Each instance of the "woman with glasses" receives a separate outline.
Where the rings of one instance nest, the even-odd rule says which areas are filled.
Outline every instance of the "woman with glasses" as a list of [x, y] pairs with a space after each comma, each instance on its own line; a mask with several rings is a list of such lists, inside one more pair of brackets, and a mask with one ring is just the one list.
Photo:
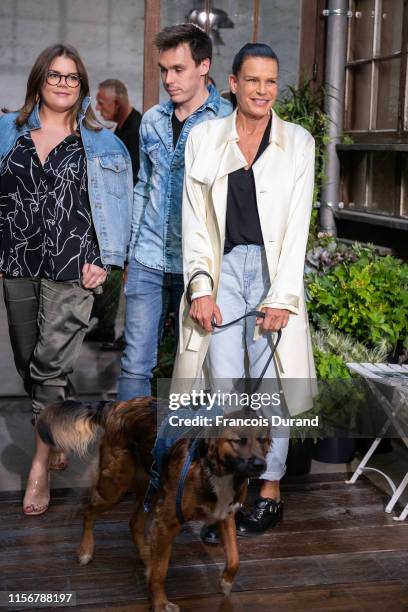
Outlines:
[[[95, 293], [100, 291], [111, 265], [123, 266], [129, 239], [133, 187], [131, 164], [127, 149], [113, 134], [99, 125], [90, 105], [88, 75], [78, 52], [71, 46], [58, 44], [47, 48], [39, 55], [29, 75], [25, 102], [17, 112], [6, 111], [0, 118], [0, 266], [11, 341], [16, 367], [32, 400], [34, 426], [41, 410], [51, 402], [65, 399], [70, 393], [69, 376], [72, 372], [88, 325]], [[64, 469], [67, 460], [57, 448], [52, 453], [37, 435], [35, 451], [24, 497], [23, 510], [26, 515], [37, 515], [47, 511], [49, 500], [49, 469]]]

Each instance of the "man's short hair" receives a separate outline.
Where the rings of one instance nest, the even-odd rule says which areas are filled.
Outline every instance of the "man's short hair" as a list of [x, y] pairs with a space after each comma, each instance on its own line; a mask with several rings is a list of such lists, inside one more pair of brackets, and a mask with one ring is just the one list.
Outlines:
[[200, 27], [190, 23], [184, 23], [165, 28], [156, 35], [155, 44], [159, 51], [161, 52], [176, 48], [180, 44], [186, 43], [189, 45], [192, 57], [197, 66], [205, 59], [209, 57], [210, 63], [212, 59], [212, 44], [211, 39], [207, 33]]
[[99, 88], [112, 89], [115, 91], [116, 96], [120, 97], [128, 101], [128, 92], [127, 88], [123, 82], [117, 79], [107, 79], [99, 83]]

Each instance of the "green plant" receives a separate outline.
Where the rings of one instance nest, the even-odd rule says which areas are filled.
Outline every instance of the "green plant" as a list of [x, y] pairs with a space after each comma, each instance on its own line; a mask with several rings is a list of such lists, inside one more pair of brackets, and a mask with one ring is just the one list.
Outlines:
[[347, 134], [343, 134], [342, 139], [342, 144], [349, 145], [354, 144], [354, 140], [351, 136]]
[[354, 245], [353, 252], [356, 257], [355, 261], [344, 261], [323, 273], [319, 270], [306, 275], [309, 316], [316, 327], [321, 329], [329, 326], [351, 335], [355, 339], [370, 347], [376, 346], [383, 338], [394, 352], [398, 345], [402, 345], [408, 335], [408, 265], [391, 256], [380, 257], [373, 248]]
[[311, 410], [303, 414], [302, 417], [309, 418], [319, 417], [319, 427], [307, 427], [297, 428], [296, 433], [301, 439], [309, 437], [315, 440], [322, 437], [330, 436], [339, 431], [348, 432], [361, 430], [361, 423], [367, 408], [371, 406], [372, 399], [365, 386], [364, 381], [357, 376], [352, 375], [347, 367], [346, 362], [361, 362], [376, 363], [385, 361], [387, 354], [387, 344], [382, 340], [375, 348], [371, 349], [347, 335], [329, 327], [323, 330], [312, 330], [313, 347], [318, 383], [318, 394], [314, 399], [313, 406]]
[[345, 363], [352, 362], [380, 363], [385, 361], [388, 353], [388, 349], [387, 342], [382, 338], [374, 348], [369, 348], [362, 343], [357, 341], [348, 335], [340, 332], [328, 326], [326, 329], [316, 330], [312, 330], [312, 338], [317, 376], [321, 379], [350, 378], [351, 375]]
[[[315, 174], [315, 185], [314, 200], [315, 202], [319, 200], [320, 189], [326, 178], [324, 170], [326, 155], [326, 146], [329, 141], [328, 129], [329, 119], [322, 109], [323, 105], [324, 89], [320, 88], [316, 90], [312, 88], [312, 83], [309, 81], [297, 88], [289, 87], [285, 91], [274, 107], [280, 117], [283, 119], [300, 125], [309, 131], [315, 139], [316, 147]], [[316, 210], [314, 217], [318, 214]]]

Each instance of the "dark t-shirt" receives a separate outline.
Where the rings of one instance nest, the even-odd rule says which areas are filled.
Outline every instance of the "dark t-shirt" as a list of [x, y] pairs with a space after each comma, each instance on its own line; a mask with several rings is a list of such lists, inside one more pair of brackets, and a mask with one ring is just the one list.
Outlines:
[[137, 177], [139, 170], [140, 161], [139, 160], [139, 130], [142, 116], [134, 107], [121, 128], [117, 127], [114, 134], [119, 137], [125, 145], [129, 152], [132, 161], [133, 183], [135, 185], [137, 181]]
[[226, 216], [226, 229], [224, 249], [224, 253], [230, 252], [235, 246], [243, 244], [249, 244], [264, 245], [257, 205], [256, 192], [254, 176], [252, 167], [268, 146], [272, 118], [270, 118], [264, 133], [258, 150], [252, 166], [247, 170], [243, 168], [236, 170], [228, 175], [227, 209]]
[[175, 113], [173, 111], [172, 118], [173, 142], [173, 148], [175, 148], [177, 144], [178, 139], [181, 133], [186, 120], [180, 121], [177, 117]]

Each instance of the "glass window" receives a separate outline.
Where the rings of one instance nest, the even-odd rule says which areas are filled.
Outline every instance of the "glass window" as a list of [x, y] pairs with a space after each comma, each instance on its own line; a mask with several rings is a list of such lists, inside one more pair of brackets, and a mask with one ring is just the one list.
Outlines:
[[403, 8], [404, 4], [403, 0], [382, 0], [381, 22], [380, 50], [379, 48], [380, 55], [387, 55], [401, 51], [402, 37], [403, 13]]
[[[349, 5], [353, 13], [349, 28], [347, 78], [346, 87], [345, 130], [351, 132], [354, 142], [368, 148], [365, 152], [348, 151], [342, 158], [342, 177], [343, 200], [348, 208], [360, 209], [395, 216], [408, 216], [408, 154], [392, 151], [394, 142], [406, 142], [408, 126], [408, 78], [403, 92], [401, 85], [402, 62], [406, 61], [402, 44], [403, 24], [407, 22], [408, 2], [404, 0], [351, 0]], [[381, 143], [389, 149], [381, 152], [370, 150], [370, 143]], [[399, 116], [400, 112], [404, 112], [403, 122]]]
[[348, 130], [369, 130], [370, 126], [371, 83], [371, 76], [372, 68], [371, 63], [354, 66], [348, 69], [348, 114], [346, 122]]
[[375, 0], [356, 0], [354, 4], [355, 14], [351, 24], [351, 33], [349, 51], [349, 61], [361, 59], [370, 59], [373, 55], [374, 16]]
[[378, 82], [377, 105], [376, 122], [375, 129], [388, 129], [397, 130], [398, 126], [398, 113], [401, 59], [394, 59], [378, 62], [376, 69], [378, 72]]
[[353, 13], [349, 29], [345, 129], [351, 131], [379, 131], [388, 130], [397, 133], [402, 127], [399, 120], [399, 109], [405, 109], [403, 128], [408, 129], [408, 111], [407, 92], [401, 92], [402, 31], [408, 9], [408, 3], [403, 0], [356, 0], [349, 3]]

